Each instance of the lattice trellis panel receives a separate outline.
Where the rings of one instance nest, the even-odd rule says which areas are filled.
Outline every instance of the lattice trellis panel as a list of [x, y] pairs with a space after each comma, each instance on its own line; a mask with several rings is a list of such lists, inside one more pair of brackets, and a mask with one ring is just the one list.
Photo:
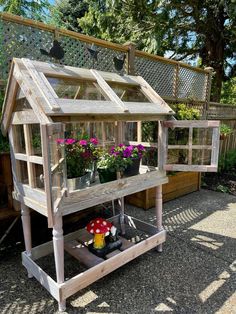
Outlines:
[[205, 100], [206, 94], [206, 81], [207, 77], [205, 73], [197, 72], [185, 67], [180, 67], [179, 71], [178, 84], [178, 90], [177, 97], [180, 98], [190, 98], [198, 100]]
[[94, 45], [96, 46], [92, 47], [98, 52], [97, 57], [98, 61], [94, 60], [90, 55], [87, 48], [92, 48], [90, 43], [83, 42], [77, 39], [66, 36], [59, 36], [59, 40], [65, 52], [65, 56], [61, 61], [62, 64], [78, 67], [93, 68], [99, 70], [124, 74], [124, 70], [118, 73], [114, 67], [113, 58], [115, 57], [122, 58], [124, 54], [123, 52], [113, 50], [108, 48]]
[[[54, 33], [49, 31], [43, 30], [39, 28], [7, 21], [3, 20], [0, 20], [0, 29], [1, 41], [0, 46], [1, 64], [1, 76], [3, 79], [7, 79], [11, 61], [13, 57], [22, 58], [26, 58], [43, 61], [54, 62], [56, 61], [51, 58], [40, 53], [40, 47], [50, 52], [54, 38]], [[104, 71], [113, 72], [124, 74], [124, 68], [121, 72], [115, 71], [113, 59], [114, 57], [123, 58], [124, 52], [100, 46], [95, 46], [98, 52], [98, 61], [93, 60], [90, 55], [87, 48], [91, 48], [91, 43], [87, 43], [71, 37], [60, 35], [58, 39], [60, 42], [65, 52], [65, 57], [59, 62], [62, 64], [80, 67], [92, 68]]]
[[45, 48], [43, 49], [49, 50], [54, 37], [52, 32], [42, 30], [38, 28], [23, 25], [6, 21], [1, 21], [1, 49], [1, 73], [3, 79], [7, 79], [11, 61], [13, 57], [22, 58], [27, 58], [36, 60], [47, 61], [48, 58], [40, 53], [40, 48]]
[[175, 71], [175, 67], [174, 65], [147, 58], [140, 57], [136, 56], [135, 59], [135, 69], [136, 75], [142, 76], [152, 87], [159, 95], [163, 97], [166, 96], [173, 97], [174, 75]]

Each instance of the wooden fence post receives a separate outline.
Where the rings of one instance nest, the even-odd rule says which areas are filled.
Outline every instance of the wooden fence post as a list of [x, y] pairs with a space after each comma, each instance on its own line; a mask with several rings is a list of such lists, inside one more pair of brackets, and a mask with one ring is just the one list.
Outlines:
[[175, 100], [176, 102], [178, 98], [178, 94], [179, 78], [179, 70], [180, 66], [181, 65], [177, 64], [175, 66], [174, 76], [173, 83], [173, 96]]
[[129, 51], [128, 49], [127, 57], [125, 63], [125, 71], [126, 73], [131, 75], [135, 75], [135, 66], [134, 62], [135, 58], [135, 49], [136, 45], [133, 43], [130, 42], [126, 43], [122, 46], [128, 47]]
[[205, 119], [207, 119], [208, 114], [209, 106], [211, 91], [211, 85], [212, 81], [213, 69], [212, 67], [208, 67], [204, 69], [209, 72], [207, 73], [209, 74], [205, 74], [206, 79], [205, 80], [205, 102], [203, 110], [202, 118]]

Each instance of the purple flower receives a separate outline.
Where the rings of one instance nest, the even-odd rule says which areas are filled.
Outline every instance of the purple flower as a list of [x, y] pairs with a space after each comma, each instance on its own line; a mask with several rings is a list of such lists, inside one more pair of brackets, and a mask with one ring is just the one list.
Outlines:
[[77, 141], [75, 139], [71, 138], [65, 140], [65, 144], [71, 145], [75, 143]]
[[140, 151], [144, 151], [145, 149], [143, 145], [139, 144], [140, 145], [137, 145], [138, 150]]
[[120, 147], [124, 147], [126, 145], [122, 144], [117, 145]]
[[90, 143], [94, 144], [95, 145], [99, 144], [98, 143], [98, 142], [97, 138], [90, 138]]
[[59, 138], [56, 140], [57, 144], [64, 144], [65, 141], [63, 140], [65, 139]]
[[80, 140], [79, 143], [80, 145], [85, 146], [87, 145], [87, 141], [85, 140]]
[[131, 156], [132, 152], [129, 148], [128, 146], [123, 152], [123, 157], [128, 158]]

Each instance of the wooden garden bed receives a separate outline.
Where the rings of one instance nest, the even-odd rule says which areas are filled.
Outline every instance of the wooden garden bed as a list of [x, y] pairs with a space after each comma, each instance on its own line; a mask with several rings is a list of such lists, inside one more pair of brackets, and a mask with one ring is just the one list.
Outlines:
[[[174, 175], [168, 176], [169, 182], [163, 185], [163, 198], [164, 202], [174, 199], [192, 192], [200, 190], [201, 173], [195, 172], [179, 172]], [[128, 203], [147, 210], [148, 209], [155, 206], [155, 187], [150, 189], [144, 190], [140, 192], [129, 195], [125, 198]]]

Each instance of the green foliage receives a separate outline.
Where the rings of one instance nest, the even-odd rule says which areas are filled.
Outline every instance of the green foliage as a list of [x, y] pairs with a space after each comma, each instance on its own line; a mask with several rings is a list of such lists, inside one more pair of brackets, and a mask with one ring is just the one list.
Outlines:
[[220, 184], [220, 186], [219, 184], [216, 188], [216, 191], [224, 193], [229, 193], [230, 191], [230, 189], [226, 186]]
[[197, 109], [191, 107], [191, 106], [184, 104], [176, 104], [172, 106], [172, 108], [175, 112], [176, 113], [175, 116], [177, 120], [199, 120], [200, 118], [200, 111]]
[[55, 25], [55, 26], [78, 32], [82, 32], [82, 30], [78, 23], [77, 19], [83, 17], [87, 11], [88, 9], [88, 5], [86, 1], [80, 0], [58, 0], [60, 1], [56, 1], [55, 6], [52, 7], [51, 12], [51, 19], [50, 23]]
[[39, 0], [41, 1], [35, 0], [0, 0], [0, 4], [2, 12], [6, 12], [32, 19], [44, 22], [47, 20], [48, 16], [48, 11], [50, 7], [50, 4], [48, 0]]
[[101, 1], [87, 0], [83, 1], [83, 6], [79, 0], [77, 13], [74, 1], [60, 1], [61, 4], [65, 3], [64, 7], [58, 7], [59, 16], [63, 17], [66, 6], [67, 14], [66, 22], [71, 29], [77, 29], [81, 28], [84, 33], [99, 38], [120, 43], [131, 41], [135, 43], [138, 49], [142, 50], [155, 54], [164, 55], [167, 51], [170, 58], [187, 62], [198, 59], [198, 64], [202, 67], [209, 66], [214, 69], [213, 96], [213, 101], [219, 101], [222, 83], [225, 77], [232, 77], [235, 73], [236, 66], [234, 62], [235, 58], [236, 44], [235, 35], [236, 19], [235, 0], [227, 0], [223, 1], [213, 0], [199, 1], [201, 0], [185, 0], [181, 1], [177, 0], [166, 1], [156, 0], [147, 1], [119, 0], [99, 0]]
[[236, 150], [229, 150], [226, 154], [225, 156], [220, 156], [218, 166], [219, 172], [226, 172], [231, 173], [231, 174], [236, 172]]
[[227, 104], [236, 105], [236, 77], [231, 78], [233, 79], [227, 80], [227, 81], [223, 83], [223, 86], [221, 94], [221, 103]]
[[233, 131], [233, 129], [229, 126], [225, 124], [221, 124], [220, 127], [220, 134], [223, 135], [227, 136], [228, 135], [232, 133]]

